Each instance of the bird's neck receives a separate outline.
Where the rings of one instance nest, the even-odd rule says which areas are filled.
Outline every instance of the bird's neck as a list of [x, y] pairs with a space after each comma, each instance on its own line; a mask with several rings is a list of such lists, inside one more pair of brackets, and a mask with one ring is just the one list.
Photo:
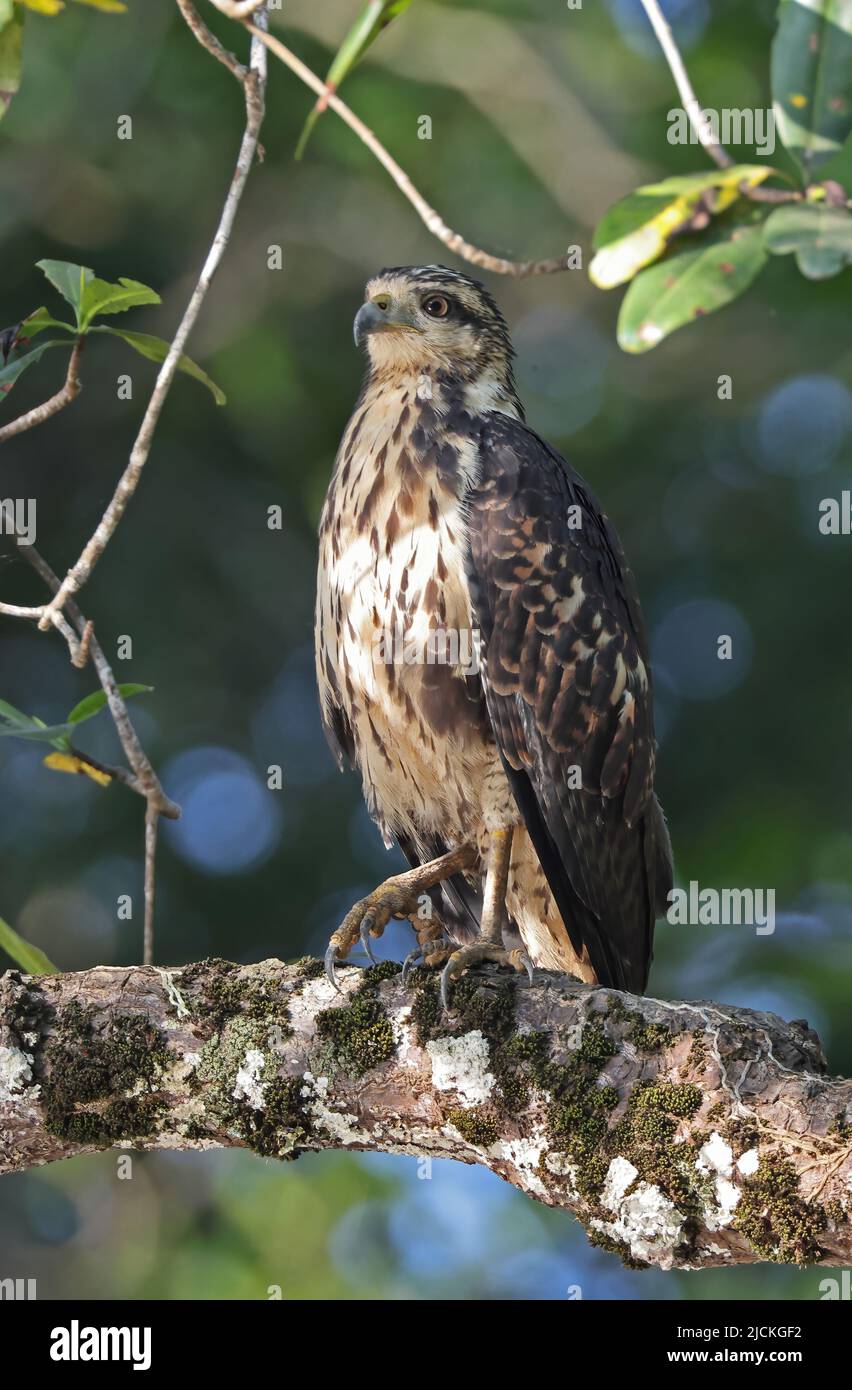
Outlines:
[[490, 370], [482, 371], [424, 363], [406, 363], [371, 370], [365, 383], [363, 395], [365, 399], [396, 398], [421, 404], [430, 402], [436, 421], [456, 417], [462, 411], [474, 418], [479, 418], [495, 410], [519, 419], [525, 418], [510, 368], [501, 372]]

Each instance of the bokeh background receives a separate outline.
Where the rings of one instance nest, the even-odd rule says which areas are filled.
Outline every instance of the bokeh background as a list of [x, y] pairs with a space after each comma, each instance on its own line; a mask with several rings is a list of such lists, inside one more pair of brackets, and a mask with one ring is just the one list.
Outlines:
[[[848, 538], [820, 536], [818, 502], [851, 487], [850, 274], [815, 285], [800, 278], [790, 258], [776, 258], [744, 298], [637, 359], [617, 350], [614, 328], [621, 291], [597, 292], [582, 271], [524, 283], [489, 279], [511, 322], [530, 421], [564, 451], [606, 502], [636, 572], [654, 642], [661, 798], [670, 817], [680, 882], [776, 889], [778, 925], [770, 937], [743, 927], [660, 927], [651, 990], [664, 997], [713, 998], [807, 1018], [820, 1032], [837, 1073], [852, 1067], [852, 813]], [[350, 327], [366, 277], [381, 265], [449, 260], [367, 152], [332, 113], [322, 118], [301, 164], [292, 153], [312, 97], [281, 65], [271, 63], [264, 162], [254, 170], [228, 253], [189, 349], [229, 394], [223, 408], [186, 377], [174, 384], [140, 490], [83, 600], [109, 653], [129, 634], [133, 660], [114, 662], [119, 676], [156, 687], [134, 704], [140, 732], [184, 818], [163, 831], [159, 863], [157, 960], [167, 964], [217, 955], [243, 961], [320, 951], [345, 908], [395, 867], [363, 810], [355, 777], [339, 777], [322, 740], [311, 668], [316, 523], [338, 440], [360, 384]], [[690, 1273], [629, 1272], [587, 1243], [581, 1228], [476, 1168], [437, 1162], [426, 1181], [412, 1158], [328, 1154], [281, 1165], [237, 1152], [136, 1156], [132, 1181], [119, 1181], [115, 1154], [87, 1158], [0, 1182], [0, 1276], [37, 1277], [39, 1296], [263, 1299], [273, 1284], [288, 1298], [570, 1298], [668, 1299], [818, 1297], [818, 1272], [768, 1268]], [[604, 209], [641, 182], [703, 168], [701, 152], [665, 142], [672, 83], [636, 0], [586, 0], [579, 11], [549, 0], [416, 1], [346, 84], [345, 93], [451, 225], [491, 251], [526, 259], [584, 246]], [[242, 127], [240, 95], [230, 75], [197, 46], [168, 0], [135, 0], [116, 18], [72, 5], [55, 20], [28, 16], [24, 84], [0, 130], [0, 323], [13, 324], [40, 304], [60, 306], [33, 263], [45, 256], [81, 262], [109, 280], [127, 274], [159, 289], [163, 306], [125, 316], [123, 325], [170, 335], [212, 236]], [[133, 795], [44, 770], [39, 747], [6, 739], [0, 746], [0, 913], [65, 969], [140, 959], [142, 807]], [[123, 468], [155, 370], [106, 337], [89, 343], [83, 393], [70, 410], [6, 447], [0, 494], [38, 499], [39, 545], [58, 570], [74, 560]], [[666, 6], [706, 106], [766, 107], [774, 0], [679, 0]], [[70, 666], [62, 643], [4, 618], [0, 630], [0, 695], [52, 724], [96, 684]], [[357, 0], [289, 0], [272, 25], [320, 73], [358, 10]], [[51, 354], [16, 387], [7, 418], [57, 389], [63, 363]], [[3, 599], [38, 601], [29, 568], [7, 552], [0, 561]], [[80, 739], [98, 757], [118, 756], [104, 715]], [[204, 3], [207, 20], [234, 47], [243, 36]], [[402, 925], [381, 946], [399, 957], [409, 945]], [[733, 661], [717, 660], [718, 634], [733, 636]], [[117, 400], [116, 378], [132, 373], [133, 400]], [[134, 920], [118, 921], [117, 898], [133, 894]], [[852, 181], [846, 152], [824, 173]], [[283, 767], [283, 790], [267, 790], [267, 767]], [[132, 115], [133, 140], [116, 138], [118, 116]], [[716, 397], [721, 373], [733, 376], [733, 400]], [[267, 269], [268, 247], [282, 246], [283, 269]], [[271, 505], [283, 507], [283, 530], [266, 527]], [[432, 140], [417, 139], [422, 114], [432, 117]]]

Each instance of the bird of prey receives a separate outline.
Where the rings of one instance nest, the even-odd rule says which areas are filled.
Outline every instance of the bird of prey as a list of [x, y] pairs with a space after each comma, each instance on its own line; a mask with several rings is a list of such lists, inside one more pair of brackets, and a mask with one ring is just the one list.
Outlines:
[[444, 967], [441, 987], [481, 960], [570, 972], [582, 980], [641, 993], [647, 983], [655, 919], [664, 912], [673, 877], [669, 835], [654, 789], [655, 745], [647, 643], [634, 580], [615, 531], [588, 486], [565, 460], [527, 425], [512, 373], [513, 350], [502, 313], [482, 284], [452, 269], [436, 265], [385, 269], [370, 280], [354, 324], [355, 342], [366, 345], [368, 364], [363, 386], [340, 446], [320, 523], [316, 630], [316, 664], [324, 727], [337, 761], [360, 769], [366, 802], [388, 845], [397, 840], [411, 865], [354, 906], [332, 937], [326, 959], [329, 975], [360, 938], [367, 948], [392, 917], [409, 917], [419, 940], [413, 958]]

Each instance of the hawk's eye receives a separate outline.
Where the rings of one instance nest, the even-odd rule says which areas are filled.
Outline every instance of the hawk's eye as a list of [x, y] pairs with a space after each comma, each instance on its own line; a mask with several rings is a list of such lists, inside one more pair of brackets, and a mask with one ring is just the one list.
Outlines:
[[431, 317], [436, 318], [444, 318], [448, 316], [450, 309], [450, 302], [446, 297], [438, 295], [433, 295], [424, 301], [422, 307], [424, 312]]

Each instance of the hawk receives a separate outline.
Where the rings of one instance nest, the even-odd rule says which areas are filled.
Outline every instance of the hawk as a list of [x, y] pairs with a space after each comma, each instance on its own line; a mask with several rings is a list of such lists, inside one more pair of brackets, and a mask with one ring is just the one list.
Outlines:
[[368, 951], [391, 917], [409, 917], [419, 940], [412, 958], [443, 967], [442, 987], [480, 960], [569, 972], [584, 981], [642, 993], [648, 979], [655, 920], [665, 909], [672, 882], [671, 848], [663, 813], [654, 792], [655, 746], [647, 641], [634, 580], [614, 529], [588, 486], [566, 461], [526, 424], [513, 376], [513, 349], [501, 311], [482, 284], [443, 265], [384, 269], [369, 282], [354, 324], [355, 344], [366, 344], [368, 365], [363, 386], [340, 446], [320, 522], [315, 640], [323, 725], [338, 763], [360, 769], [366, 802], [388, 845], [398, 841], [411, 866], [354, 906], [330, 940], [327, 971], [361, 939]]

